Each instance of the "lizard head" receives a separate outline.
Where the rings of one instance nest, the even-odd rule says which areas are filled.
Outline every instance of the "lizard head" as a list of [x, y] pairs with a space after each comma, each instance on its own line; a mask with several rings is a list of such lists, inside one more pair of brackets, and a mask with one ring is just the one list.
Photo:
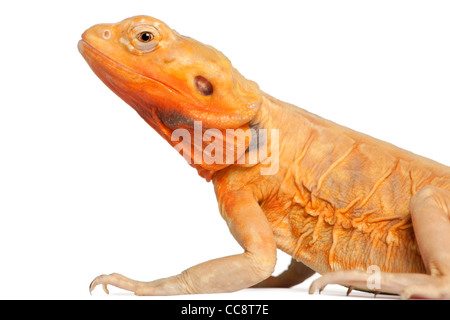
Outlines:
[[[201, 122], [203, 130], [213, 128], [223, 132], [227, 129], [248, 129], [248, 124], [255, 116], [261, 101], [258, 85], [246, 79], [233, 67], [228, 59], [219, 51], [188, 37], [182, 36], [161, 21], [147, 16], [136, 16], [114, 24], [98, 24], [85, 31], [78, 45], [79, 50], [95, 74], [114, 92], [137, 111], [142, 118], [170, 143], [175, 146], [171, 138], [173, 131], [182, 128], [192, 132], [195, 122]], [[214, 171], [224, 167], [224, 164], [209, 164], [202, 162], [196, 166], [202, 176], [201, 170]], [[200, 147], [192, 141], [192, 149], [205, 147], [204, 142]], [[225, 144], [223, 148], [231, 148]]]

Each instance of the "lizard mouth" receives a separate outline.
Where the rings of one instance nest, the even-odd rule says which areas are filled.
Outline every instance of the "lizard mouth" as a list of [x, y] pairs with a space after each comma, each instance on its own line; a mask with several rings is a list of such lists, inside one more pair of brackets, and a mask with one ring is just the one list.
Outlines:
[[78, 49], [90, 67], [94, 72], [103, 82], [107, 86], [129, 105], [152, 127], [169, 142], [173, 130], [166, 126], [162, 120], [160, 110], [167, 102], [167, 98], [171, 96], [176, 99], [183, 99], [184, 95], [179, 91], [172, 87], [166, 84], [137, 72], [124, 64], [109, 57], [100, 51], [83, 39], [78, 42]]
[[[89, 56], [100, 58], [99, 60], [104, 60], [108, 64], [115, 67], [117, 69], [121, 69], [127, 72], [143, 78], [149, 81], [154, 82], [167, 88], [169, 91], [174, 92], [181, 94], [181, 92], [173, 87], [167, 84], [139, 73], [124, 64], [113, 59], [106, 55], [83, 39], [78, 41], [78, 49], [82, 56], [87, 60], [88, 60]], [[90, 61], [87, 62], [91, 65]]]

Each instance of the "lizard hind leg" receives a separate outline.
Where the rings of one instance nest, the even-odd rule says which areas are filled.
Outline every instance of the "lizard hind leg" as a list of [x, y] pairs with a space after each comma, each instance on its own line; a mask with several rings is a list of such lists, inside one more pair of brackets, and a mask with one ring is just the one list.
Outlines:
[[[424, 264], [429, 274], [395, 273], [380, 272], [380, 286], [371, 291], [399, 294], [403, 299], [416, 298], [445, 299], [450, 299], [450, 191], [430, 186], [425, 186], [411, 198], [410, 211], [416, 238]], [[338, 284], [351, 287], [368, 288], [371, 275], [362, 271], [339, 271], [326, 274], [312, 283], [309, 292], [314, 293], [317, 289], [321, 291], [328, 284]]]
[[411, 199], [410, 208], [414, 231], [420, 251], [423, 260], [428, 273], [432, 279], [423, 284], [412, 284], [403, 290], [402, 296], [406, 298], [413, 297], [436, 298], [450, 298], [450, 191], [430, 186], [425, 186]]
[[314, 271], [302, 263], [292, 259], [290, 264], [284, 272], [277, 276], [272, 276], [253, 286], [252, 288], [288, 288], [296, 285], [301, 283], [315, 273]]

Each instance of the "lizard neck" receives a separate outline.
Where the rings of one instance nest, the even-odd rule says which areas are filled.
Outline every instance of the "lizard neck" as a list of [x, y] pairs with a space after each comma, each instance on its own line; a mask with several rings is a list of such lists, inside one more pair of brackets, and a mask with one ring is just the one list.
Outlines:
[[273, 144], [271, 140], [272, 133], [275, 129], [278, 133], [277, 140], [280, 155], [284, 159], [279, 163], [291, 163], [294, 158], [297, 151], [303, 149], [311, 135], [314, 125], [325, 120], [305, 110], [288, 103], [276, 99], [265, 93], [261, 92], [262, 102], [254, 119], [249, 123], [250, 127], [260, 129], [265, 129], [268, 133], [269, 138], [267, 142]]
[[[280, 101], [261, 91], [261, 103], [255, 116], [248, 124], [251, 131], [251, 142], [246, 153], [235, 163], [230, 167], [253, 167], [256, 165], [262, 165], [261, 174], [269, 176], [282, 174], [296, 157], [299, 150], [303, 150], [304, 145], [307, 143], [311, 133], [312, 124], [308, 118], [308, 112], [290, 104]], [[222, 169], [215, 171], [207, 171], [210, 179], [218, 172], [224, 171]]]
[[282, 130], [284, 134], [290, 134], [295, 135], [296, 138], [307, 135], [309, 133], [314, 121], [325, 120], [305, 110], [291, 104], [279, 100], [261, 91], [262, 102], [255, 117], [249, 124], [251, 127], [255, 126], [266, 129], [277, 129]]

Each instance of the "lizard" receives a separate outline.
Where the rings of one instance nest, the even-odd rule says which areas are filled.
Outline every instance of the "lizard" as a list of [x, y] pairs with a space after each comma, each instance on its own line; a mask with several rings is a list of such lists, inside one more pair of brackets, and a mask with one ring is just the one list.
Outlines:
[[[231, 292], [251, 287], [293, 287], [317, 272], [321, 276], [311, 283], [309, 293], [323, 290], [327, 284], [338, 284], [353, 289], [396, 294], [403, 298], [450, 298], [450, 167], [340, 125], [263, 92], [255, 82], [247, 79], [237, 71], [223, 53], [210, 46], [180, 34], [158, 19], [144, 15], [128, 18], [118, 23], [94, 25], [82, 34], [78, 49], [94, 73], [116, 94], [129, 105], [161, 136], [180, 153], [202, 178], [213, 183], [220, 213], [232, 235], [244, 251], [239, 254], [213, 259], [191, 267], [174, 276], [152, 281], [137, 281], [116, 273], [97, 276], [89, 286], [90, 293], [99, 284], [108, 293], [108, 284], [140, 295], [175, 295], [205, 293]], [[290, 266], [281, 275], [272, 276], [277, 260], [277, 250], [281, 250], [293, 257]], [[374, 266], [379, 270], [378, 287], [368, 287], [373, 275], [366, 270]], [[190, 134], [200, 133], [204, 135], [190, 140], [185, 134], [181, 142], [179, 131]], [[244, 134], [229, 139], [229, 129]], [[229, 149], [232, 161], [223, 161]], [[276, 168], [268, 173], [262, 170]], [[208, 137], [205, 133], [214, 130]], [[196, 153], [203, 156], [196, 159]]]

